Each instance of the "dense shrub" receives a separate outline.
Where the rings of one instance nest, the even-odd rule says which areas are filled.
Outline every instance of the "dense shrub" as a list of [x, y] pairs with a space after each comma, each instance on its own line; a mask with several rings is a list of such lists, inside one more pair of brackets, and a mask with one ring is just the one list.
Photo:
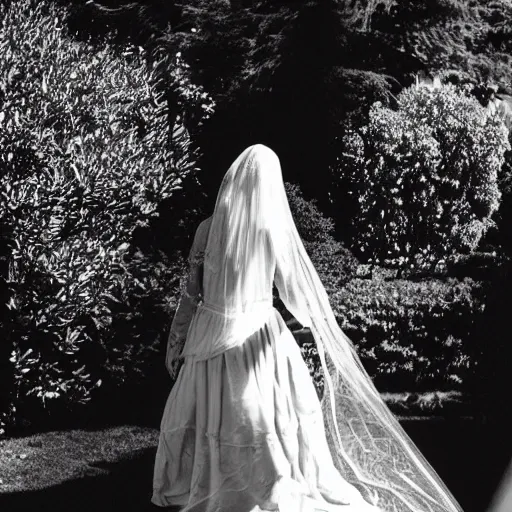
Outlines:
[[[407, 391], [465, 389], [477, 366], [477, 347], [468, 342], [475, 323], [484, 310], [484, 291], [481, 284], [469, 278], [462, 281], [451, 279], [445, 281], [432, 279], [415, 282], [376, 276], [372, 279], [355, 278], [343, 288], [330, 295], [330, 301], [339, 324], [355, 345], [366, 368], [381, 391]], [[304, 344], [304, 352], [312, 374], [321, 388], [316, 350], [310, 341]]]
[[[351, 252], [333, 237], [333, 221], [323, 215], [317, 207], [315, 201], [307, 201], [303, 196], [299, 186], [295, 184], [285, 183], [285, 187], [292, 214], [300, 236], [307, 252], [328, 292], [333, 292], [350, 280], [355, 274], [358, 262]], [[282, 303], [278, 300], [278, 307], [286, 320], [291, 316], [285, 309]], [[277, 300], [277, 293], [274, 289], [274, 296]]]
[[334, 172], [340, 186], [349, 189], [358, 200], [358, 210], [353, 220], [356, 234], [354, 245], [368, 260], [377, 263], [391, 263], [401, 266], [424, 264], [429, 265], [456, 252], [471, 252], [476, 248], [482, 236], [493, 223], [492, 218], [499, 205], [500, 197], [498, 178], [505, 152], [509, 147], [507, 130], [499, 116], [486, 110], [468, 92], [449, 84], [434, 88], [428, 87], [412, 87], [404, 90], [397, 98], [398, 109], [393, 110], [376, 103], [371, 107], [369, 123], [358, 132], [350, 131], [345, 138]]
[[[334, 225], [333, 221], [322, 214], [315, 202], [304, 199], [299, 186], [295, 184], [285, 183], [286, 191], [292, 214], [300, 236], [325, 288], [329, 294], [333, 294], [354, 277], [358, 266], [358, 261], [350, 251], [341, 243], [336, 240], [333, 235]], [[297, 331], [301, 326], [286, 310], [282, 302], [278, 300], [277, 290], [274, 290], [276, 305], [287, 322], [290, 328], [294, 332], [303, 357], [311, 371], [311, 374], [318, 389], [321, 389], [321, 379], [319, 369], [320, 362], [314, 345], [311, 341], [309, 330]]]
[[293, 217], [299, 233], [306, 249], [325, 287], [329, 290], [335, 290], [342, 286], [354, 276], [358, 263], [357, 258], [341, 243], [333, 237], [334, 223], [331, 219], [324, 216], [317, 206], [314, 200], [310, 201], [305, 200], [297, 184], [286, 183], [286, 190]]
[[[187, 69], [178, 58], [173, 75], [162, 78], [141, 48], [118, 47], [108, 39], [96, 43], [72, 41], [65, 28], [66, 12], [47, 2], [24, 0], [13, 3], [5, 13], [0, 31], [0, 222], [2, 226], [2, 253], [6, 264], [9, 314], [2, 324], [2, 343], [9, 344], [10, 368], [15, 382], [11, 402], [25, 405], [25, 415], [31, 407], [52, 402], [75, 404], [89, 401], [92, 390], [103, 383], [124, 381], [129, 374], [141, 373], [176, 302], [174, 297], [184, 265], [179, 260], [171, 261], [163, 254], [148, 256], [132, 245], [134, 232], [148, 226], [162, 201], [177, 196], [184, 180], [196, 172], [196, 153], [181, 122], [188, 109], [200, 117], [208, 116], [213, 104], [203, 90], [190, 83]], [[168, 104], [165, 85], [171, 82], [178, 105]], [[174, 126], [169, 126], [169, 108], [179, 109]]]

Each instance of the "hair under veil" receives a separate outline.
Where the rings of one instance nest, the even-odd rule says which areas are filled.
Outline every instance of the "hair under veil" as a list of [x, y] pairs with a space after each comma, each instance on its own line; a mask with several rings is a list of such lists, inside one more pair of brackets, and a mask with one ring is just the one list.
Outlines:
[[[344, 478], [357, 487], [368, 501], [372, 501], [385, 512], [461, 512], [461, 508], [434, 470], [422, 455], [383, 401], [361, 363], [352, 343], [337, 324], [326, 292], [301, 240], [292, 217], [284, 186], [279, 159], [273, 151], [261, 144], [246, 149], [230, 167], [220, 187], [205, 250], [205, 267], [220, 280], [217, 285], [228, 289], [224, 268], [228, 266], [242, 279], [247, 279], [245, 290], [254, 290], [254, 297], [258, 296], [259, 274], [264, 268], [254, 268], [254, 262], [263, 261], [267, 268], [279, 268], [279, 290], [284, 303], [300, 323], [311, 328], [322, 364], [325, 384], [322, 406], [327, 438], [334, 463]], [[228, 307], [242, 310], [253, 297], [226, 297]], [[259, 250], [261, 258], [255, 257]]]

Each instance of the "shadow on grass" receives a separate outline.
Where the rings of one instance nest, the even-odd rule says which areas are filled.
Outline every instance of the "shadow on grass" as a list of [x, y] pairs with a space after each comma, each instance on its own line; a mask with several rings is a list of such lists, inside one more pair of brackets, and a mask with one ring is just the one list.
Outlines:
[[[511, 451], [505, 444], [505, 430], [472, 420], [458, 419], [440, 420], [403, 420], [404, 427], [459, 502], [465, 512], [484, 512], [509, 461]], [[161, 510], [150, 503], [155, 448], [150, 448], [133, 452], [129, 459], [114, 463], [102, 463], [90, 465], [77, 479], [36, 491], [0, 494], [0, 510], [7, 512], [35, 511], [70, 512], [99, 512], [154, 511]], [[164, 509], [175, 512], [179, 509]]]
[[[108, 463], [92, 464], [79, 479], [65, 482], [45, 489], [15, 493], [0, 494], [0, 510], [7, 512], [30, 511], [75, 512], [155, 511], [162, 510], [150, 503], [152, 484], [152, 474], [155, 449], [145, 449], [134, 453], [130, 459], [112, 464]], [[175, 509], [165, 509], [170, 512]]]

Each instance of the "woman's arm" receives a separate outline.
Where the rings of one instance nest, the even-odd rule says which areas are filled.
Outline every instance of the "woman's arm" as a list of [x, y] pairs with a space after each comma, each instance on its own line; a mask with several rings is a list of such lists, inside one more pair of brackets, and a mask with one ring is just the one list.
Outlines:
[[203, 259], [204, 249], [207, 233], [205, 233], [206, 223], [202, 222], [198, 228], [195, 235], [193, 244], [188, 257], [189, 268], [184, 289], [181, 294], [177, 309], [172, 323], [167, 343], [166, 360], [166, 366], [172, 378], [176, 378], [181, 360], [181, 353], [186, 340], [189, 327], [198, 305], [201, 299], [202, 289]]
[[294, 274], [293, 269], [289, 262], [283, 262], [277, 261], [274, 280], [280, 298], [287, 309], [304, 328], [311, 328], [311, 321], [308, 310], [307, 303], [304, 293], [300, 287]]

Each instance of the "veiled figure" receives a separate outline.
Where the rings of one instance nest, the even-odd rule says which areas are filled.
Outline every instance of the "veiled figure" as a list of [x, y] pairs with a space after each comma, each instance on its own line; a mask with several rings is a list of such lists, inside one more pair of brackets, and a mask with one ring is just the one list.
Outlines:
[[[361, 512], [462, 512], [459, 505], [387, 408], [362, 365], [353, 346], [337, 324], [326, 293], [297, 232], [286, 197], [279, 159], [273, 151], [260, 144], [246, 149], [231, 166], [221, 184], [213, 215], [198, 226], [190, 253], [188, 281], [170, 330], [166, 364], [172, 376], [180, 369], [164, 410], [155, 464], [152, 502], [159, 506], [179, 505], [183, 512], [256, 512], [276, 509], [281, 512], [332, 511]], [[302, 325], [311, 329], [320, 355], [326, 388], [323, 398], [320, 402], [298, 345], [272, 302], [273, 282], [285, 306]]]

